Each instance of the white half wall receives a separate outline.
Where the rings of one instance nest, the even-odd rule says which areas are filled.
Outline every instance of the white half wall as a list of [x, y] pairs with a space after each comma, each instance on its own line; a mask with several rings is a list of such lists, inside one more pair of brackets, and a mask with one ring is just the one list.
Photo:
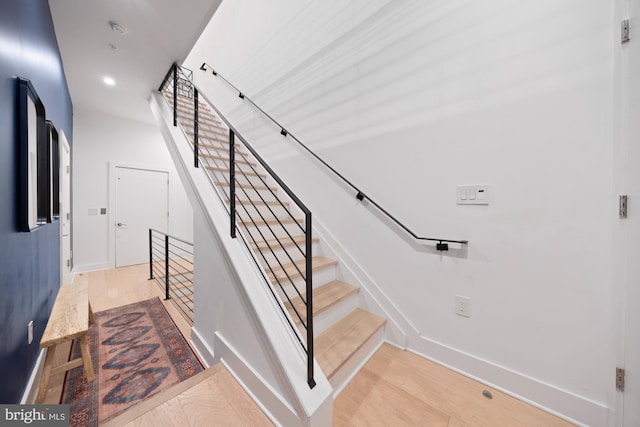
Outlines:
[[[613, 277], [614, 241], [612, 229], [618, 219], [613, 184], [614, 48], [620, 25], [614, 17], [614, 2], [591, 0], [547, 0], [525, 3], [516, 0], [356, 1], [311, 2], [239, 0], [222, 4], [183, 65], [195, 70], [195, 82], [281, 175], [375, 286], [403, 316], [401, 324], [411, 325], [408, 348], [587, 425], [606, 425], [616, 402], [612, 376], [615, 365], [617, 293]], [[352, 191], [311, 158], [219, 79], [197, 69], [206, 61], [340, 172], [420, 236], [470, 240], [468, 247], [439, 254], [432, 245], [418, 245], [369, 205], [357, 202]], [[490, 206], [457, 206], [457, 185], [488, 184], [492, 197]], [[453, 314], [456, 294], [471, 298], [472, 317], [466, 318]]]
[[[72, 165], [73, 197], [73, 239], [74, 271], [79, 272], [113, 267], [110, 262], [109, 232], [114, 229], [108, 224], [112, 208], [109, 204], [109, 163], [121, 163], [130, 165], [151, 166], [169, 172], [169, 233], [189, 241], [193, 240], [193, 213], [191, 206], [159, 130], [157, 126], [113, 116], [100, 112], [85, 109], [74, 111], [74, 141]], [[89, 215], [89, 209], [107, 208], [107, 215]]]

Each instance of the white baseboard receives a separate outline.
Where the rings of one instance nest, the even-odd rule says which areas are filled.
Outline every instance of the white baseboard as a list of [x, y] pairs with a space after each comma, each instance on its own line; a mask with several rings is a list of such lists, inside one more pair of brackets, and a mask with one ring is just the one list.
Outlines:
[[34, 367], [32, 371], [28, 382], [24, 392], [20, 401], [20, 404], [32, 404], [36, 401], [38, 393], [45, 361], [47, 353], [47, 349], [41, 349], [38, 358]]
[[195, 351], [200, 360], [204, 363], [205, 367], [207, 368], [213, 365], [216, 360], [213, 351], [202, 337], [195, 327], [191, 327], [191, 333], [190, 344]]
[[262, 378], [260, 374], [251, 367], [244, 359], [220, 334], [216, 332], [216, 341], [214, 345], [218, 358], [232, 375], [274, 424], [278, 426], [284, 426], [301, 425], [301, 421], [293, 408], [279, 396], [277, 392]]
[[105, 270], [110, 268], [109, 264], [106, 262], [104, 263], [90, 264], [80, 265], [74, 266], [73, 273], [74, 275], [77, 274], [95, 271]]
[[607, 425], [610, 409], [604, 404], [544, 382], [508, 368], [480, 358], [422, 336], [410, 337], [408, 350], [445, 367], [543, 410], [548, 412], [579, 426], [603, 426]]

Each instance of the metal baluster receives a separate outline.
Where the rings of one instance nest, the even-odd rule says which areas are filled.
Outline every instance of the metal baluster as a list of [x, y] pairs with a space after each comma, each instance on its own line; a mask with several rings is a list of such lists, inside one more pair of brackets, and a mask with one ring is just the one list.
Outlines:
[[194, 165], [197, 169], [199, 166], [199, 157], [198, 136], [198, 113], [199, 115], [198, 106], [198, 90], [194, 87], [194, 144]]
[[149, 280], [154, 279], [153, 270], [153, 258], [152, 237], [152, 229], [149, 229], [149, 265], [150, 275]]
[[169, 276], [169, 236], [165, 234], [165, 298], [166, 300], [170, 299], [170, 292], [169, 285], [170, 287]]
[[313, 320], [313, 300], [312, 277], [312, 228], [311, 223], [312, 217], [311, 212], [306, 212], [305, 217], [305, 262], [306, 295], [307, 337], [307, 347], [308, 369], [308, 383], [310, 388], [314, 388], [316, 384], [314, 377], [314, 343]]
[[177, 64], [174, 63], [173, 68], [174, 68], [173, 81], [173, 115], [173, 124], [175, 128], [177, 125], [177, 99], [178, 93], [177, 89], [178, 81], [178, 69]]
[[229, 149], [229, 153], [230, 187], [230, 215], [231, 237], [236, 239], [236, 226], [235, 185], [235, 151], [234, 147], [235, 141], [235, 136], [234, 131], [230, 129], [229, 139], [230, 143]]

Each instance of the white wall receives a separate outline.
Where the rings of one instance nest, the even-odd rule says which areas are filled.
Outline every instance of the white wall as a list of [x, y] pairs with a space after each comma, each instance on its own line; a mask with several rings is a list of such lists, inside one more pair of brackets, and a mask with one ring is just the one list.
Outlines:
[[112, 212], [109, 203], [109, 162], [116, 162], [155, 167], [169, 171], [169, 208], [170, 212], [169, 233], [192, 242], [193, 235], [193, 215], [191, 206], [171, 160], [161, 134], [156, 126], [85, 109], [74, 112], [73, 179], [73, 246], [75, 271], [105, 268], [109, 267], [110, 256], [108, 215], [88, 215], [89, 209], [106, 207], [108, 213]]
[[[196, 81], [281, 175], [416, 329], [408, 347], [586, 423], [602, 426], [615, 399], [613, 388], [615, 305], [612, 228], [617, 214], [613, 183], [613, 96], [614, 36], [620, 33], [612, 2], [592, 0], [545, 0], [525, 3], [514, 0], [467, 1], [339, 1], [311, 2], [238, 0], [223, 3], [184, 64], [196, 70], [204, 60], [231, 81], [360, 188], [420, 235], [470, 240], [469, 248], [440, 254], [431, 247], [416, 246], [372, 208], [359, 204], [348, 190], [262, 118], [216, 77], [196, 71]], [[455, 187], [461, 184], [490, 184], [493, 200], [489, 207], [455, 205]], [[454, 295], [470, 296], [473, 315], [468, 319], [453, 315]]]

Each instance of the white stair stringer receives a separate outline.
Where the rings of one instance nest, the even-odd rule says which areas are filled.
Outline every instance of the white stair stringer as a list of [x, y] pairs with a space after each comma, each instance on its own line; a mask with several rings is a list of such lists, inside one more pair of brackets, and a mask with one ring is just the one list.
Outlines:
[[[227, 360], [229, 366], [238, 366], [232, 372], [276, 424], [319, 426], [330, 425], [332, 420], [332, 388], [316, 362], [315, 367], [315, 387], [311, 390], [306, 381], [306, 356], [297, 339], [272, 298], [256, 265], [249, 256], [245, 246], [229, 236], [228, 212], [202, 169], [193, 168], [193, 152], [187, 139], [180, 128], [172, 126], [172, 112], [160, 93], [155, 92], [151, 94], [150, 105], [198, 220], [205, 228], [202, 233], [195, 233], [195, 307], [193, 333], [198, 351], [207, 361]], [[229, 344], [216, 351], [216, 342], [221, 343], [220, 336]], [[204, 245], [203, 251], [198, 250], [199, 245]]]

